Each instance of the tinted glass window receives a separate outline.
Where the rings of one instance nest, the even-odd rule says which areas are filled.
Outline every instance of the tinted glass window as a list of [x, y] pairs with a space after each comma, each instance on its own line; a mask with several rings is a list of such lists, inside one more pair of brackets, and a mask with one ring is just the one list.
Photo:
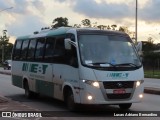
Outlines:
[[43, 59], [44, 51], [45, 42], [45, 38], [42, 38], [38, 40], [36, 49], [35, 54], [35, 59], [38, 60], [42, 60]]
[[34, 59], [34, 53], [36, 45], [36, 40], [34, 38], [32, 41], [31, 39], [29, 46], [27, 59]]
[[16, 41], [16, 46], [15, 44], [14, 52], [13, 59], [16, 60], [20, 59], [21, 51], [21, 49], [22, 41]]
[[27, 41], [23, 41], [22, 50], [21, 55], [21, 59], [24, 60], [26, 59], [27, 53], [28, 48], [29, 40], [25, 40]]
[[65, 58], [65, 52], [64, 39], [63, 37], [59, 37], [57, 38], [56, 39], [56, 43], [54, 51], [54, 62], [59, 63], [66, 63]]
[[[113, 35], [103, 35], [99, 34], [95, 35], [96, 34], [90, 35], [84, 34], [86, 35], [80, 35], [79, 38], [79, 42], [81, 58], [83, 64], [90, 67], [92, 66], [97, 67], [111, 67], [120, 65], [127, 68], [130, 67], [142, 66], [141, 65], [141, 63], [139, 59], [135, 50], [134, 45], [129, 38], [125, 36]], [[130, 65], [131, 64], [133, 65]]]
[[44, 60], [47, 62], [52, 62], [53, 60], [53, 54], [55, 43], [55, 38], [53, 37], [49, 38], [46, 39], [45, 51]]

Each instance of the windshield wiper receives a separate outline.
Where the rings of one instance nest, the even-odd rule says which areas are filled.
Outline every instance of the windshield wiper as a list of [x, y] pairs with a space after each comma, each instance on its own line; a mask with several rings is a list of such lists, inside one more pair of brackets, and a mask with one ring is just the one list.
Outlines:
[[128, 65], [133, 67], [137, 67], [139, 66], [133, 63], [124, 63], [122, 64], [117, 64], [114, 66], [128, 66]]

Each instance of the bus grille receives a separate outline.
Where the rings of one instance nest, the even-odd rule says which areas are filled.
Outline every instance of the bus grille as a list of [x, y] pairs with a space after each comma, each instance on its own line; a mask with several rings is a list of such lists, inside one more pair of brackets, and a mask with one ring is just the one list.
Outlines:
[[109, 81], [107, 82], [103, 82], [104, 88], [107, 89], [112, 89], [125, 88], [133, 88], [134, 84], [134, 81], [117, 81], [111, 82], [113, 81]]
[[[133, 89], [134, 85], [134, 81], [106, 81], [108, 82], [103, 82], [103, 85], [106, 90], [106, 92], [107, 92], [107, 89], [125, 89], [129, 88]], [[132, 93], [117, 94], [112, 93], [106, 93], [106, 95], [108, 99], [129, 99], [131, 97]]]

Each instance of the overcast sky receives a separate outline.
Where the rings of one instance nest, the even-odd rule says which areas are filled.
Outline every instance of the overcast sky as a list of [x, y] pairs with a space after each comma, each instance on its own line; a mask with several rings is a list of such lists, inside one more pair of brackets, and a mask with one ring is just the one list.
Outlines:
[[[82, 20], [86, 18], [91, 20], [92, 23], [97, 22], [98, 24], [109, 25], [115, 24], [119, 26], [128, 26], [131, 31], [135, 31], [135, 0], [0, 0], [0, 11], [6, 8], [13, 7], [13, 9], [9, 9], [0, 13], [0, 36], [4, 29], [8, 30], [8, 33], [12, 40], [19, 36], [27, 35], [39, 30], [43, 27], [50, 26], [54, 18], [61, 17], [67, 17], [70, 25], [80, 24]], [[145, 40], [151, 36], [156, 40], [160, 39], [160, 12], [159, 8], [160, 4], [160, 0], [138, 0], [138, 40]]]

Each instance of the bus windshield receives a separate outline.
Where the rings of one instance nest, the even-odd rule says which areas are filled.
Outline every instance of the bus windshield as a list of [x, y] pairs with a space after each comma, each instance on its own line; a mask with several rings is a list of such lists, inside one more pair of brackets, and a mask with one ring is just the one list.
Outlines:
[[129, 38], [129, 37], [117, 35], [109, 35], [99, 34], [95, 35], [91, 34], [87, 35], [86, 34], [82, 35], [79, 35], [79, 43], [81, 59], [83, 65], [90, 66], [109, 67], [119, 67], [123, 66], [128, 67], [136, 67], [141, 66], [141, 62], [134, 47], [133, 48], [133, 44]]

